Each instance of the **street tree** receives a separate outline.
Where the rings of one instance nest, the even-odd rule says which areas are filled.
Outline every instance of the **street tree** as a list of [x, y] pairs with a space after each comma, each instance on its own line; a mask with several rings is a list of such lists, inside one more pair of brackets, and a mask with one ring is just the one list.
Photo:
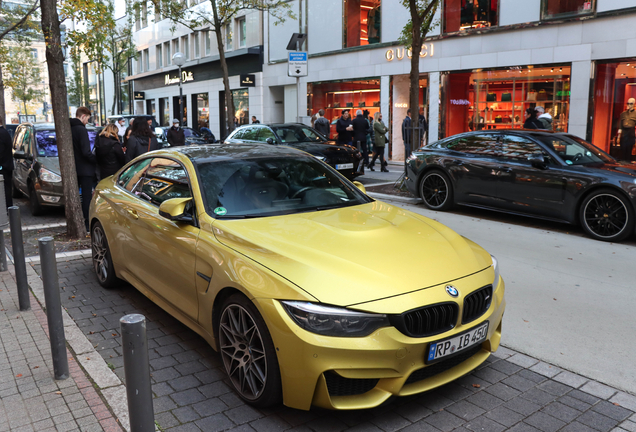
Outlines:
[[419, 103], [420, 55], [424, 41], [428, 33], [438, 25], [434, 20], [435, 13], [439, 7], [440, 0], [401, 0], [402, 5], [408, 9], [410, 13], [410, 18], [402, 31], [400, 40], [411, 53], [410, 88], [409, 106], [410, 108], [414, 126], [411, 137], [411, 147], [419, 141], [420, 134], [416, 126], [418, 122], [419, 110]]
[[41, 74], [40, 64], [33, 54], [33, 50], [28, 42], [23, 42], [19, 44], [8, 48], [8, 57], [10, 60], [3, 64], [3, 71], [7, 76], [4, 81], [5, 86], [11, 89], [14, 98], [21, 102], [24, 108], [24, 113], [29, 115], [29, 108], [33, 102], [43, 102], [46, 93], [43, 88], [43, 82]]
[[[18, 42], [27, 39], [32, 38], [34, 33], [39, 31], [39, 26], [37, 12], [39, 8], [39, 0], [26, 0], [19, 3], [0, 0], [0, 43], [9, 42]], [[0, 118], [4, 124], [6, 114], [4, 96], [4, 92], [5, 88], [2, 73], [2, 62], [6, 60], [7, 48], [5, 44], [4, 49], [0, 48]]]
[[65, 201], [65, 213], [67, 224], [67, 233], [70, 238], [75, 239], [85, 237], [86, 231], [82, 210], [80, 204], [79, 191], [74, 156], [65, 78], [64, 69], [64, 59], [60, 28], [60, 20], [57, 10], [56, 0], [41, 0], [41, 26], [44, 36], [46, 48], [46, 56], [49, 75], [49, 82], [52, 104], [52, 110], [55, 122], [56, 137]]
[[[225, 52], [223, 30], [228, 24], [232, 24], [235, 17], [243, 11], [256, 10], [268, 13], [274, 20], [275, 25], [281, 24], [287, 19], [296, 19], [288, 1], [284, 0], [209, 0], [211, 11], [203, 4], [188, 8], [186, 0], [151, 0], [154, 7], [155, 14], [168, 18], [173, 24], [173, 31], [179, 25], [183, 25], [193, 31], [197, 31], [207, 27], [215, 34], [223, 78], [227, 117], [226, 121], [229, 133], [235, 128], [232, 120], [235, 111], [233, 97], [229, 82], [229, 75]], [[144, 12], [143, 0], [135, 5], [137, 17]]]

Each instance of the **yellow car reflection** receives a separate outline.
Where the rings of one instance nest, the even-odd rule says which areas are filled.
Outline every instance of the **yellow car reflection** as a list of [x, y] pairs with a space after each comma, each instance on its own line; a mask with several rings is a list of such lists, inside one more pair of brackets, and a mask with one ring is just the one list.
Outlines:
[[144, 154], [98, 185], [91, 203], [90, 218], [94, 267], [99, 284], [108, 289], [124, 279], [161, 307], [206, 339], [219, 353], [238, 396], [259, 408], [282, 402], [289, 407], [306, 410], [313, 406], [335, 409], [358, 409], [375, 407], [393, 395], [409, 395], [433, 389], [473, 370], [500, 346], [505, 287], [495, 258], [477, 245], [435, 221], [372, 199], [326, 164], [309, 155], [289, 148], [245, 144], [177, 148]]

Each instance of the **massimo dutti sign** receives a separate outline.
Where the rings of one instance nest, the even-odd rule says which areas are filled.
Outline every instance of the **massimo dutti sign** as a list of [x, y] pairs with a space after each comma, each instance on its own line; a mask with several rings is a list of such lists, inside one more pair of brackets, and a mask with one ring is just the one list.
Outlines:
[[[169, 73], [164, 75], [164, 79], [165, 85], [169, 85], [178, 84], [179, 82], [179, 77], [178, 73], [172, 77]], [[181, 80], [183, 83], [187, 82], [194, 81], [194, 76], [192, 72], [190, 71], [182, 71], [181, 74]]]
[[255, 75], [251, 74], [241, 74], [240, 77], [240, 86], [243, 87], [255, 87]]

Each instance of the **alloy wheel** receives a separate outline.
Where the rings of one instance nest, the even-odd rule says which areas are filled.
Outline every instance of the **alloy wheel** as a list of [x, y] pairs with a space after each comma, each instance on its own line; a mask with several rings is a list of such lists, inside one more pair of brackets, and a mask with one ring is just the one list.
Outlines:
[[92, 253], [94, 268], [96, 274], [100, 282], [103, 283], [108, 279], [108, 251], [106, 242], [106, 238], [102, 229], [101, 226], [97, 226], [93, 229], [92, 236]]
[[225, 368], [234, 386], [246, 400], [255, 400], [261, 395], [267, 383], [268, 364], [262, 335], [254, 319], [246, 309], [236, 304], [230, 304], [224, 310], [220, 319], [219, 338], [221, 352]]
[[584, 222], [591, 232], [600, 238], [609, 239], [617, 236], [626, 229], [629, 221], [629, 212], [624, 202], [614, 195], [610, 194], [599, 194], [590, 199], [585, 206], [584, 211]]
[[422, 198], [431, 208], [438, 208], [443, 206], [448, 197], [448, 185], [445, 179], [440, 175], [436, 173], [430, 174], [424, 179], [422, 187]]

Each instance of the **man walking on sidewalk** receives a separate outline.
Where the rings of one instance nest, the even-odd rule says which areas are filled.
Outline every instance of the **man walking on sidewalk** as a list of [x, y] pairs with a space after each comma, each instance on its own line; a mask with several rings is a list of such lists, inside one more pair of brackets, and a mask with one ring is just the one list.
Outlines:
[[91, 148], [88, 133], [85, 126], [88, 122], [91, 116], [91, 111], [86, 107], [79, 107], [76, 112], [76, 118], [71, 118], [70, 120], [74, 152], [74, 156], [79, 187], [81, 188], [82, 210], [87, 232], [89, 231], [89, 227], [88, 220], [90, 203], [92, 196], [92, 191], [96, 176], [96, 159]]

